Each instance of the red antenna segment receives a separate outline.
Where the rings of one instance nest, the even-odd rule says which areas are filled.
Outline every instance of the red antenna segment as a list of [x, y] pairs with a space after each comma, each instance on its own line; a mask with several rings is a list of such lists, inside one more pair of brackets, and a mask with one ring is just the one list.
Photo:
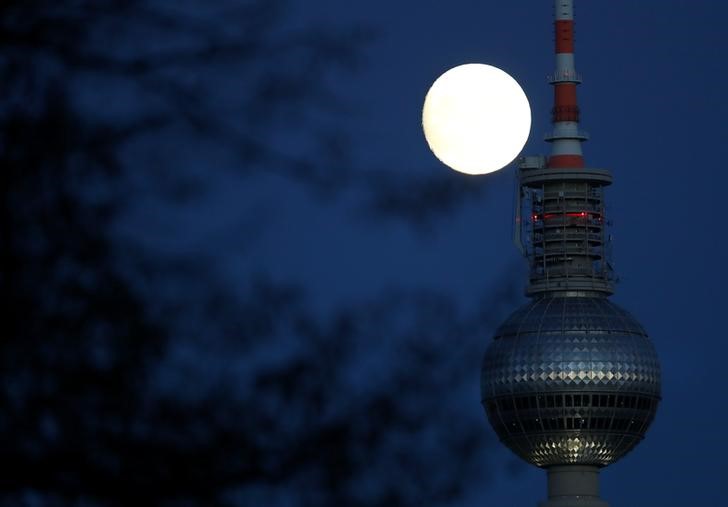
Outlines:
[[576, 88], [581, 81], [581, 76], [575, 71], [574, 56], [574, 13], [573, 0], [555, 0], [554, 5], [555, 50], [556, 68], [553, 75], [549, 77], [549, 81], [554, 87], [554, 106], [552, 110], [553, 131], [546, 136], [546, 141], [552, 143], [551, 155], [548, 160], [548, 168], [584, 168], [584, 161], [580, 144], [588, 139], [588, 135], [579, 129], [579, 111]]

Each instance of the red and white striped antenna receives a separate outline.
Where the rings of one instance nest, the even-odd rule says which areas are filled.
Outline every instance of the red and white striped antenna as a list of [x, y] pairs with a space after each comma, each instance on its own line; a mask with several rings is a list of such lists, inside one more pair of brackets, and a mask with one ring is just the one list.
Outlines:
[[554, 87], [554, 105], [552, 111], [553, 131], [544, 138], [552, 144], [551, 154], [548, 160], [548, 168], [583, 168], [584, 164], [581, 143], [588, 139], [588, 135], [579, 129], [579, 117], [580, 113], [577, 101], [577, 86], [581, 81], [581, 76], [576, 72], [574, 58], [574, 9], [573, 0], [554, 0], [555, 57], [556, 67], [553, 75], [549, 77], [549, 81]]

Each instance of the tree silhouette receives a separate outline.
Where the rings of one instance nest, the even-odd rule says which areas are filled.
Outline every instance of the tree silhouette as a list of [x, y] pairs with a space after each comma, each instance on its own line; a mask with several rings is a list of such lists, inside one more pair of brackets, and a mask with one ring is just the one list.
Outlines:
[[[153, 192], [158, 199], [186, 203], [205, 189], [195, 171], [175, 171], [180, 156], [157, 147], [197, 142], [213, 153], [234, 156], [240, 171], [251, 177], [263, 169], [277, 172], [321, 197], [355, 186], [369, 192], [368, 211], [379, 218], [398, 217], [417, 223], [448, 212], [461, 195], [479, 195], [483, 185], [463, 185], [453, 180], [420, 183], [414, 193], [394, 175], [374, 172], [363, 177], [342, 169], [347, 141], [332, 125], [316, 123], [322, 114], [337, 115], [344, 103], [327, 87], [327, 70], [358, 66], [368, 31], [319, 27], [293, 32], [284, 29], [285, 3], [277, 1], [175, 3], [107, 0], [65, 3], [14, 1], [3, 4], [0, 34], [3, 46], [0, 157], [4, 171], [2, 284], [9, 298], [2, 350], [0, 441], [8, 467], [0, 479], [0, 497], [5, 505], [380, 505], [445, 504], [458, 498], [469, 480], [483, 473], [485, 438], [480, 419], [463, 410], [462, 394], [476, 379], [482, 338], [513, 294], [511, 286], [484, 301], [482, 313], [462, 314], [446, 295], [402, 290], [358, 306], [342, 307], [329, 316], [317, 315], [306, 303], [307, 288], [270, 280], [250, 269], [250, 287], [239, 297], [196, 260], [143, 251], [115, 233], [115, 224], [136, 191], [135, 176], [142, 170], [155, 176]], [[282, 116], [289, 120], [295, 109], [297, 127], [306, 126], [305, 153], [288, 154], [275, 143]], [[225, 95], [232, 79], [241, 82], [240, 101]], [[183, 288], [172, 297], [165, 290], [170, 286]]]

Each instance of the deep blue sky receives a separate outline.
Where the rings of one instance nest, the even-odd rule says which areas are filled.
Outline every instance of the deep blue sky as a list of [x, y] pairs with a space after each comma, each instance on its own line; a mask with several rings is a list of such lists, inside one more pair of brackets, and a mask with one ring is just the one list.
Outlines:
[[[631, 455], [602, 472], [603, 497], [614, 506], [659, 505], [721, 506], [726, 495], [724, 459], [728, 452], [723, 426], [728, 417], [724, 370], [728, 351], [724, 321], [726, 271], [725, 198], [728, 180], [721, 150], [727, 138], [728, 40], [725, 30], [728, 5], [718, 0], [681, 1], [577, 0], [577, 69], [585, 79], [579, 90], [583, 126], [592, 136], [583, 148], [588, 166], [611, 169], [614, 179], [607, 201], [613, 225], [615, 266], [621, 281], [613, 299], [632, 312], [649, 331], [663, 365], [663, 401], [648, 437]], [[522, 278], [524, 263], [510, 241], [514, 176], [513, 166], [487, 178], [485, 194], [422, 231], [402, 223], [351, 219], [353, 196], [323, 203], [277, 177], [264, 177], [238, 186], [222, 181], [207, 208], [189, 213], [189, 218], [217, 216], [186, 227], [186, 234], [163, 236], [170, 248], [193, 248], [200, 244], [213, 245], [221, 271], [242, 275], [253, 269], [268, 272], [274, 279], [298, 281], [311, 289], [312, 303], [323, 312], [344, 302], [365, 300], [392, 286], [429, 287], [448, 293], [468, 309], [506, 272]], [[388, 169], [416, 180], [437, 171], [447, 171], [428, 150], [420, 128], [422, 102], [429, 85], [444, 71], [461, 63], [480, 62], [502, 67], [520, 82], [531, 102], [533, 127], [524, 155], [549, 152], [541, 137], [549, 128], [551, 89], [544, 77], [553, 70], [552, 0], [452, 0], [448, 2], [299, 0], [291, 3], [288, 21], [292, 27], [325, 24], [373, 27], [377, 35], [366, 50], [366, 60], [355, 74], [335, 77], [331, 83], [351, 107], [339, 120], [339, 127], [354, 137], [352, 164], [355, 170]], [[485, 481], [467, 505], [526, 506], [545, 499], [545, 472], [528, 467], [514, 476], [505, 470], [512, 459], [505, 448], [493, 449], [493, 463], [504, 463], [496, 481]], [[261, 219], [266, 226], [242, 258], [231, 245], [229, 228], [252, 226]], [[473, 411], [481, 411], [477, 394], [478, 372], [473, 372]], [[296, 144], [281, 131], [281, 143]], [[492, 431], [483, 417], [483, 432]], [[491, 338], [483, 335], [483, 351]]]
[[[649, 505], [720, 505], [725, 498], [725, 457], [728, 451], [722, 423], [728, 419], [725, 376], [726, 338], [724, 309], [728, 242], [724, 222], [728, 175], [720, 160], [727, 137], [728, 39], [725, 30], [728, 6], [721, 1], [577, 1], [577, 68], [585, 79], [579, 91], [583, 127], [592, 135], [584, 150], [588, 166], [610, 168], [616, 181], [607, 194], [615, 236], [614, 256], [620, 280], [614, 299], [636, 315], [653, 338], [663, 364], [663, 402], [649, 436], [633, 453], [603, 473], [603, 496], [614, 506]], [[548, 152], [541, 135], [548, 130], [551, 90], [544, 77], [552, 70], [552, 0], [417, 2], [344, 2], [321, 0], [303, 3], [299, 19], [357, 22], [374, 26], [380, 33], [368, 53], [369, 61], [354, 80], [339, 85], [362, 111], [348, 123], [361, 147], [360, 163], [395, 166], [403, 172], [437, 165], [423, 139], [419, 125], [422, 100], [430, 83], [442, 72], [460, 63], [477, 62], [493, 64], [511, 73], [527, 92], [533, 112], [533, 129], [524, 154]], [[338, 271], [317, 284], [331, 298], [398, 281], [448, 288], [466, 302], [519, 258], [509, 239], [514, 168], [488, 178], [491, 185], [485, 196], [450, 219], [436, 225], [436, 238], [425, 241], [393, 227], [371, 245], [368, 228], [326, 240], [329, 220], [314, 213], [298, 218], [309, 234], [321, 233], [295, 262], [317, 265], [316, 258], [326, 252], [342, 260], [325, 269]], [[533, 505], [545, 495], [545, 473], [530, 467], [521, 475], [489, 483], [472, 505]], [[274, 238], [274, 246], [299, 244], [300, 236]], [[301, 268], [289, 259], [279, 259], [278, 270]], [[349, 267], [368, 258], [364, 273]]]

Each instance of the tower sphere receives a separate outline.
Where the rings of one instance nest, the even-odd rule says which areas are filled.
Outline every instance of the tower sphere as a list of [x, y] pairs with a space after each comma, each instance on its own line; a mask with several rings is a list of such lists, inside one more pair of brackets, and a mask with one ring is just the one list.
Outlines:
[[523, 459], [539, 467], [567, 464], [605, 466], [614, 462], [631, 450], [643, 437], [655, 414], [660, 397], [660, 368], [655, 349], [641, 325], [627, 312], [603, 296], [575, 295], [552, 293], [533, 300], [517, 310], [500, 326], [484, 357], [481, 380], [481, 394], [488, 418], [502, 442]]

